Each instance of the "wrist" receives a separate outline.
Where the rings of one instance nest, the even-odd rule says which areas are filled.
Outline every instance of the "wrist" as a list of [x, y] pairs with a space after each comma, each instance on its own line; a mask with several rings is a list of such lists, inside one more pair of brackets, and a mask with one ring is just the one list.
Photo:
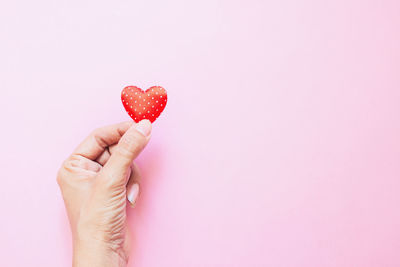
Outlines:
[[88, 266], [93, 267], [127, 267], [127, 258], [125, 254], [120, 251], [112, 249], [109, 245], [101, 242], [95, 241], [75, 241], [73, 245], [73, 267], [84, 267]]

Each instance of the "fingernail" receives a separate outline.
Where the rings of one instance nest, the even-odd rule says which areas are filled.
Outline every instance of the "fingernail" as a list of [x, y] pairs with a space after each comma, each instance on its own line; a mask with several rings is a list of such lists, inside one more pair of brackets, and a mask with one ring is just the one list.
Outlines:
[[138, 131], [146, 137], [150, 135], [152, 126], [150, 121], [146, 119], [147, 120], [142, 120], [138, 123], [136, 125], [136, 130]]
[[132, 185], [128, 192], [128, 197], [127, 195], [128, 201], [132, 204], [130, 205], [134, 206], [138, 197], [139, 193], [139, 185], [140, 184], [136, 183]]

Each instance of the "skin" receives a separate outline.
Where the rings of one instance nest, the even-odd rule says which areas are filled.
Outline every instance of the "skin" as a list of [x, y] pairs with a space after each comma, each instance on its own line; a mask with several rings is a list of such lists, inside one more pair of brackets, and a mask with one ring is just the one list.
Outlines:
[[73, 242], [73, 267], [88, 266], [127, 266], [130, 247], [130, 237], [126, 219], [127, 196], [129, 196], [129, 203], [133, 206], [138, 196], [138, 187], [140, 176], [137, 166], [133, 162], [150, 140], [151, 124], [147, 119], [138, 123], [126, 122], [97, 129], [88, 136], [63, 163], [58, 173], [57, 180], [62, 193], [71, 227]]

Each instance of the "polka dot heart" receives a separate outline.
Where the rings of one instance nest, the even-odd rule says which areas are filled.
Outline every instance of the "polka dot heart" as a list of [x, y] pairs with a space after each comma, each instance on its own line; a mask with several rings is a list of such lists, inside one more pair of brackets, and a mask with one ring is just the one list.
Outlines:
[[150, 88], [145, 91], [135, 86], [126, 86], [122, 91], [121, 95], [121, 99], [126, 111], [132, 119], [136, 122], [138, 122], [144, 119], [148, 119], [153, 123], [159, 116], [164, 109], [166, 105], [167, 101], [167, 93], [165, 89], [159, 86], [154, 86]]

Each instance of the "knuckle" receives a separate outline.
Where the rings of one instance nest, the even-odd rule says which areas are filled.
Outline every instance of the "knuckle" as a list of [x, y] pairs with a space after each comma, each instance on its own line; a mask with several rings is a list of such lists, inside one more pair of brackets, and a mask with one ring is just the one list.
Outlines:
[[107, 146], [107, 142], [103, 139], [104, 132], [104, 128], [98, 128], [94, 130], [93, 130], [91, 134], [90, 133], [90, 138], [94, 139], [100, 146], [105, 147]]
[[56, 180], [59, 187], [62, 187], [63, 183], [63, 181], [61, 180], [63, 180], [61, 175], [60, 170], [57, 175], [57, 176]]
[[66, 171], [71, 172], [78, 166], [80, 165], [80, 163], [82, 156], [76, 155], [72, 155], [66, 160], [65, 160], [62, 168]]
[[72, 155], [66, 159], [62, 164], [59, 170], [58, 171], [56, 180], [59, 186], [62, 187], [66, 184], [66, 180], [67, 180], [69, 176], [75, 172], [77, 168], [76, 168], [79, 164], [81, 160], [82, 156], [78, 155]]
[[83, 156], [75, 154], [72, 154], [65, 162], [65, 163], [79, 161], [83, 158]]
[[60, 169], [58, 171], [56, 180], [58, 185], [59, 185], [60, 189], [61, 188], [63, 187], [66, 175], [66, 171], [65, 166], [66, 162], [64, 162]]

